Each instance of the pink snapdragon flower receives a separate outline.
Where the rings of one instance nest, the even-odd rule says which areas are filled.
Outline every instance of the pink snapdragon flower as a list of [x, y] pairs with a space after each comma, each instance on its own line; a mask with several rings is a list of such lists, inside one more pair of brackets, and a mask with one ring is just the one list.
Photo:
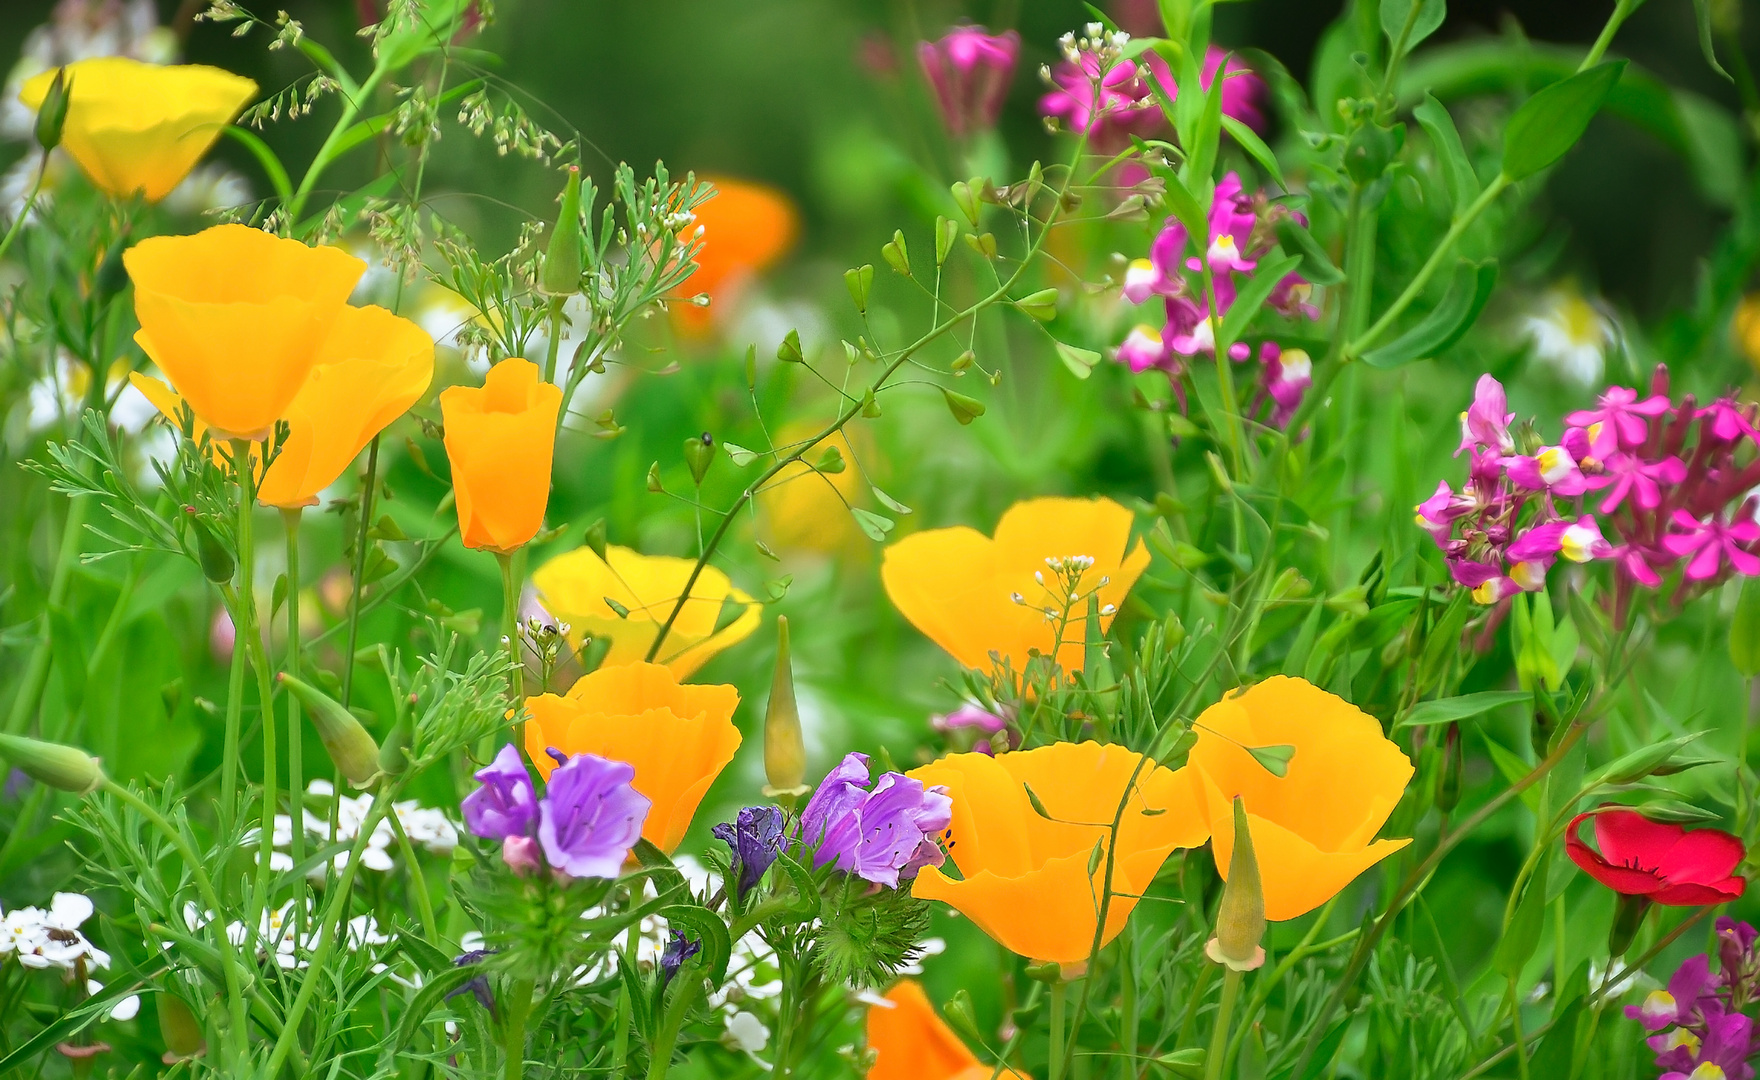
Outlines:
[[1605, 464], [1606, 473], [1586, 481], [1589, 490], [1609, 489], [1598, 508], [1600, 513], [1612, 514], [1629, 495], [1635, 506], [1643, 510], [1654, 510], [1662, 503], [1662, 484], [1677, 485], [1687, 478], [1687, 468], [1680, 459], [1672, 456], [1656, 461], [1647, 461], [1634, 454], [1614, 453]]
[[918, 46], [918, 61], [936, 96], [936, 100], [950, 133], [960, 138], [994, 127], [1005, 101], [1017, 61], [1020, 43], [1019, 34], [1012, 30], [993, 36], [982, 26], [958, 26], [935, 42], [921, 42]]
[[1462, 436], [1456, 455], [1477, 448], [1494, 449], [1506, 454], [1514, 449], [1514, 442], [1509, 429], [1515, 413], [1508, 411], [1506, 394], [1501, 383], [1489, 374], [1483, 374], [1476, 384], [1473, 403], [1460, 415]]

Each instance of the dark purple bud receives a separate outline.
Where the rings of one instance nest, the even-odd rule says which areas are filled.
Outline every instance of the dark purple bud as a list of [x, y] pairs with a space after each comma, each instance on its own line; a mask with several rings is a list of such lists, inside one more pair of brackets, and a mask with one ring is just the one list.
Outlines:
[[[466, 993], [472, 994], [485, 1010], [489, 1013], [492, 1020], [499, 1021], [490, 984], [486, 976], [479, 974], [447, 994], [444, 999], [449, 1001], [453, 998]], [[453, 961], [455, 967], [464, 967], [477, 964], [489, 956], [494, 955], [495, 950], [472, 950], [458, 956]]]
[[733, 868], [736, 879], [737, 896], [741, 898], [760, 881], [788, 842], [783, 832], [786, 821], [783, 811], [774, 805], [742, 808], [733, 823], [722, 823], [713, 827], [712, 835], [728, 844], [733, 854]]
[[667, 944], [660, 959], [661, 985], [663, 989], [672, 979], [686, 961], [700, 952], [701, 946], [699, 941], [686, 938], [680, 931], [672, 930]]

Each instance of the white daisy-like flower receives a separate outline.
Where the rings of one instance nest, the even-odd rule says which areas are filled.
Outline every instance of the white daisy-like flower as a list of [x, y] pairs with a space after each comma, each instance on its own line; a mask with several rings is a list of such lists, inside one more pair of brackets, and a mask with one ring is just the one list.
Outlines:
[[1573, 286], [1561, 285], [1547, 291], [1530, 314], [1520, 320], [1520, 329], [1532, 342], [1536, 358], [1566, 379], [1584, 386], [1599, 386], [1605, 366], [1606, 352], [1618, 338], [1618, 325], [1607, 313], [1605, 303], [1587, 298]]

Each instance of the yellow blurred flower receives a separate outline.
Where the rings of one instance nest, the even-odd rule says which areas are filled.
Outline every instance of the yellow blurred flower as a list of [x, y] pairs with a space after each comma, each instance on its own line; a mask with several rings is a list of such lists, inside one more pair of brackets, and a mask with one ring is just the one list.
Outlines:
[[[841, 431], [814, 445], [800, 460], [785, 469], [756, 497], [763, 524], [762, 535], [776, 550], [836, 554], [868, 551], [869, 542], [850, 514], [849, 506], [861, 504], [863, 483], [847, 438]], [[818, 425], [793, 424], [778, 431], [779, 445], [784, 446], [809, 439], [821, 429]], [[823, 474], [811, 467], [833, 446], [846, 463], [842, 472]]]
[[787, 194], [766, 185], [725, 177], [712, 176], [703, 178], [716, 185], [716, 194], [696, 209], [696, 222], [683, 230], [687, 239], [700, 226], [703, 230], [696, 270], [679, 289], [684, 296], [708, 293], [713, 303], [709, 310], [682, 303], [674, 308], [688, 330], [705, 330], [716, 313], [729, 307], [750, 280], [780, 260], [792, 247], [799, 233], [799, 216]]
[[537, 365], [520, 357], [501, 360], [487, 374], [483, 388], [452, 386], [438, 395], [444, 426], [444, 442], [451, 467], [461, 538], [466, 547], [508, 553], [529, 542], [542, 526], [550, 488], [556, 427], [562, 394], [559, 387], [543, 382]]
[[965, 525], [908, 535], [885, 550], [881, 578], [894, 605], [918, 629], [969, 668], [989, 669], [992, 651], [1010, 662], [1018, 675], [1032, 651], [1055, 658], [1066, 673], [1082, 668], [1087, 595], [1098, 592], [1103, 633], [1117, 608], [1150, 560], [1141, 541], [1130, 547], [1131, 512], [1109, 499], [1041, 498], [1017, 503], [1004, 514], [992, 539]]
[[[548, 610], [570, 626], [569, 641], [578, 651], [587, 635], [612, 641], [603, 663], [617, 665], [643, 660], [683, 591], [695, 562], [687, 558], [643, 555], [627, 547], [609, 545], [604, 559], [587, 546], [553, 557], [533, 573], [532, 580]], [[656, 657], [679, 678], [687, 678], [717, 653], [749, 636], [760, 625], [760, 605], [713, 566], [705, 566]], [[717, 630], [725, 605], [736, 609], [737, 615]], [[607, 601], [622, 605], [628, 615], [619, 614]]]
[[[1095, 844], [1104, 845], [1113, 819], [1136, 772], [1136, 783], [1120, 820], [1110, 902], [1102, 945], [1120, 933], [1137, 901], [1173, 850], [1201, 845], [1211, 833], [1194, 780], [1188, 772], [1148, 763], [1137, 773], [1141, 756], [1118, 745], [1063, 743], [993, 757], [980, 753], [953, 754], [908, 773], [926, 786], [943, 785], [953, 801], [953, 817], [943, 845], [961, 875], [957, 881], [933, 866], [921, 870], [912, 895], [951, 904], [1007, 949], [1035, 960], [1074, 964], [1089, 959], [1107, 872], [1104, 858], [1088, 872]], [[1040, 816], [1028, 798], [1029, 787], [1051, 817]]]
[[[199, 65], [153, 65], [122, 56], [85, 58], [64, 68], [71, 81], [71, 95], [61, 143], [95, 186], [112, 195], [125, 198], [139, 192], [151, 203], [162, 199], [185, 178], [237, 114], [258, 92], [255, 82], [215, 67]], [[19, 99], [31, 109], [40, 108], [58, 69], [41, 73], [24, 83]]]
[[[866, 1022], [867, 1046], [876, 1053], [874, 1064], [865, 1080], [989, 1080], [996, 1069], [982, 1064], [936, 1011], [919, 983], [905, 978], [888, 991], [881, 1002], [870, 1002]], [[1023, 1075], [1011, 1069], [1002, 1069], [1001, 1076], [1023, 1080]]]
[[[283, 418], [289, 422], [289, 435], [265, 475], [257, 498], [265, 505], [292, 508], [315, 504], [319, 492], [334, 483], [371, 439], [410, 408], [427, 389], [433, 374], [433, 344], [421, 327], [375, 306], [361, 308], [345, 307], [333, 327], [306, 382]], [[183, 399], [158, 380], [135, 372], [129, 380], [166, 417], [177, 423]]]
[[1737, 305], [1732, 325], [1735, 341], [1748, 360], [1756, 369], [1760, 371], [1760, 292], [1746, 295]]
[[527, 698], [526, 752], [546, 780], [558, 763], [547, 751], [554, 749], [565, 755], [589, 753], [630, 764], [635, 770], [632, 786], [653, 803], [643, 828], [643, 836], [669, 854], [680, 843], [705, 792], [734, 756], [742, 739], [731, 719], [740, 697], [732, 685], [682, 685], [665, 665], [634, 663], [603, 667], [579, 679], [564, 697], [550, 694]]
[[[1194, 723], [1198, 736], [1187, 765], [1199, 778], [1216, 864], [1225, 880], [1233, 848], [1233, 798], [1242, 797], [1264, 888], [1266, 918], [1275, 921], [1293, 919], [1325, 903], [1367, 868], [1410, 843], [1409, 839], [1373, 840], [1400, 799], [1414, 772], [1408, 757], [1383, 735], [1379, 722], [1342, 699], [1297, 678], [1276, 676], [1210, 706]], [[1282, 779], [1267, 771], [1244, 747], [1292, 745], [1295, 753]]]
[[223, 438], [265, 439], [299, 393], [367, 264], [339, 248], [310, 246], [241, 225], [226, 223], [189, 236], [152, 237], [123, 253], [124, 264], [135, 285], [135, 311], [141, 327], [134, 338], [202, 422]]

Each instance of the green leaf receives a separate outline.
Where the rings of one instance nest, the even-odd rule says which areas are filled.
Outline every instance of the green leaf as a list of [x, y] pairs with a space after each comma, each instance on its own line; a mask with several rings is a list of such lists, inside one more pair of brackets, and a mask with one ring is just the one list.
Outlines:
[[55, 1045], [69, 1040], [89, 1026], [103, 1019], [118, 1001], [131, 994], [151, 991], [151, 987], [144, 984], [163, 975], [166, 969], [161, 968], [144, 977], [141, 983], [125, 978], [116, 978], [97, 994], [86, 999], [0, 1059], [0, 1076], [23, 1066]]
[[[1182, 172], [1187, 181], [1208, 185], [1215, 166], [1220, 138], [1222, 114], [1221, 105], [1224, 78], [1216, 78], [1202, 98], [1202, 111], [1198, 116], [1193, 138], [1187, 143], [1188, 153]], [[1195, 94], [1201, 87], [1195, 54], [1188, 48], [1181, 83], [1182, 89], [1191, 88], [1185, 92]], [[1180, 101], [1187, 95], [1181, 93]]]
[[251, 130], [234, 125], [228, 125], [221, 129], [224, 134], [245, 146], [257, 160], [263, 169], [281, 205], [285, 206], [292, 199], [293, 191], [289, 177], [284, 167], [272, 148]]
[[1498, 269], [1495, 259], [1477, 263], [1461, 260], [1442, 300], [1424, 319], [1393, 341], [1364, 353], [1362, 360], [1371, 366], [1384, 369], [1399, 367], [1417, 360], [1433, 357], [1454, 344], [1469, 330], [1483, 310], [1496, 284]]
[[448, 966], [428, 973], [428, 980], [404, 1009], [392, 1048], [394, 1053], [408, 1046], [432, 1013], [442, 1005], [446, 996], [464, 985], [477, 975], [488, 973], [475, 965], [454, 967]]
[[722, 444], [730, 458], [736, 466], [743, 467], [754, 461], [759, 455], [755, 452], [730, 442], [726, 442]]
[[1748, 578], [1743, 582], [1734, 614], [1729, 627], [1729, 652], [1733, 664], [1744, 678], [1751, 679], [1760, 674], [1760, 579]]
[[1567, 1078], [1572, 1076], [1579, 1024], [1587, 998], [1587, 961], [1580, 963], [1565, 980], [1558, 993], [1551, 1028], [1540, 1043], [1529, 1064], [1529, 1076]]
[[1456, 219], [1480, 196], [1481, 185], [1462, 144], [1461, 138], [1449, 112], [1433, 95], [1426, 93], [1424, 101], [1413, 110], [1414, 117], [1427, 135], [1441, 162], [1454, 207], [1453, 214]]
[[1054, 343], [1059, 357], [1068, 370], [1079, 379], [1087, 379], [1101, 359], [1101, 354], [1095, 351], [1075, 347], [1059, 341]]
[[1636, 808], [1645, 817], [1654, 821], [1676, 824], [1696, 824], [1723, 820], [1720, 814], [1707, 811], [1686, 802], [1677, 800], [1658, 800], [1646, 803]]
[[895, 499], [875, 485], [870, 484], [870, 490], [881, 503], [894, 512], [903, 515], [908, 515], [914, 512], [911, 508]]
[[276, 617], [287, 598], [288, 588], [288, 579], [286, 573], [278, 575], [272, 588], [271, 603], [271, 621]]
[[725, 977], [731, 953], [731, 943], [727, 926], [719, 915], [693, 904], [676, 904], [662, 908], [659, 912], [673, 928], [694, 933], [701, 946], [700, 962], [713, 985], [719, 986]]
[[1405, 34], [1401, 55], [1410, 51], [1436, 31], [1444, 22], [1446, 15], [1446, 0], [1380, 0], [1379, 12], [1381, 26], [1391, 46], [1401, 46], [1401, 34]]
[[1509, 979], [1517, 978], [1538, 945], [1543, 930], [1546, 899], [1545, 883], [1549, 869], [1550, 855], [1550, 849], [1541, 858], [1534, 874], [1530, 879], [1504, 936], [1498, 943], [1494, 956], [1493, 967]]
[[1296, 746], [1286, 744], [1246, 747], [1249, 753], [1260, 766], [1275, 777], [1284, 778], [1287, 774], [1289, 765], [1296, 751]]
[[1716, 56], [1713, 40], [1711, 0], [1694, 0], [1698, 39], [1703, 56], [1711, 69], [1726, 80], [1734, 84], [1734, 79], [1721, 65]]
[[1240, 338], [1281, 280], [1300, 265], [1303, 260], [1298, 254], [1268, 264], [1262, 259], [1258, 269], [1246, 286], [1240, 289], [1233, 304], [1223, 318], [1221, 330], [1217, 335], [1217, 351], [1219, 355]]
[[1533, 703], [1532, 694], [1526, 691], [1487, 691], [1416, 703], [1396, 724], [1395, 729], [1450, 723], [1480, 715], [1500, 707], [1521, 703]]
[[875, 542], [883, 542], [896, 523], [892, 520], [881, 515], [859, 508], [851, 507], [850, 512], [865, 535]]
[[1274, 153], [1250, 127], [1231, 116], [1223, 115], [1221, 121], [1223, 129], [1259, 164], [1281, 189], [1288, 191], [1289, 187]]
[[1300, 254], [1302, 258], [1301, 272], [1314, 285], [1330, 285], [1343, 281], [1345, 275], [1331, 260], [1325, 250], [1305, 227], [1292, 216], [1281, 218], [1276, 227], [1276, 235], [1283, 246]]
[[1511, 180], [1522, 180], [1555, 163], [1577, 143], [1619, 79], [1625, 67], [1625, 60], [1604, 63], [1540, 90], [1524, 103], [1508, 121], [1505, 128], [1503, 174]]
[[1699, 731], [1665, 740], [1661, 742], [1641, 747], [1623, 756], [1601, 769], [1596, 778], [1596, 783], [1617, 784], [1635, 783], [1647, 777], [1669, 761], [1677, 752], [1706, 733]]

